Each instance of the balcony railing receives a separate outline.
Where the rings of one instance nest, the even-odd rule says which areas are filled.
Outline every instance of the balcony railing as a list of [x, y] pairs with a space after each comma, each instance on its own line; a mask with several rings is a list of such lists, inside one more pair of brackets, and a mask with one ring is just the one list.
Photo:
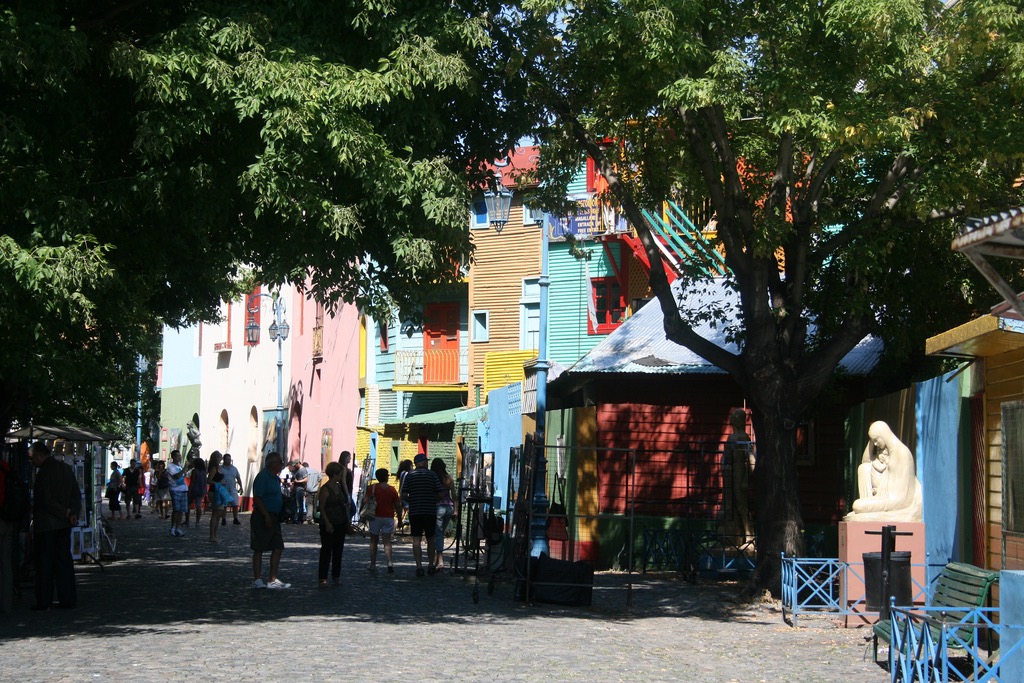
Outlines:
[[468, 383], [468, 351], [464, 349], [438, 349], [424, 350], [401, 350], [396, 352], [395, 365], [395, 383], [402, 385], [445, 385]]

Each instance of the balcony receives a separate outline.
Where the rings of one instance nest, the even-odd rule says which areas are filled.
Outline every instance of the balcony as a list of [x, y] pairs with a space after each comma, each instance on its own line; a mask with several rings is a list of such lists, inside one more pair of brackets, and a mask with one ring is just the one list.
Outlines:
[[395, 355], [395, 385], [416, 386], [441, 386], [462, 385], [468, 383], [468, 349], [438, 349], [420, 350], [398, 350]]

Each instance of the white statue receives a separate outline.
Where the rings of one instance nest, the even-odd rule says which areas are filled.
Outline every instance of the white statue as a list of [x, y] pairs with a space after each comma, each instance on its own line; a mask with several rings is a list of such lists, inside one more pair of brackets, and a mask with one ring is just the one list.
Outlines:
[[885, 422], [877, 421], [870, 425], [868, 432], [869, 440], [864, 452], [861, 464], [858, 468], [858, 497], [853, 504], [853, 511], [843, 519], [849, 521], [920, 522], [923, 518], [922, 487], [916, 476], [914, 459], [910, 450], [898, 439]]

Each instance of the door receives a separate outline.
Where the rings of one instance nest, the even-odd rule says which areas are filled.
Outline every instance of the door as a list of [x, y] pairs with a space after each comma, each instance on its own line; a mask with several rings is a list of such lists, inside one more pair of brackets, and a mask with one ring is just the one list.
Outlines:
[[459, 332], [460, 322], [459, 309], [459, 302], [427, 304], [424, 314], [424, 384], [447, 384], [458, 383], [460, 366], [460, 347]]

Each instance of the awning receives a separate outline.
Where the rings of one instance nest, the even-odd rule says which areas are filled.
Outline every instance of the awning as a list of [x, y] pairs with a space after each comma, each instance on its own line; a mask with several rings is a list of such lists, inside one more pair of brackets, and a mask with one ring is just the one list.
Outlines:
[[38, 425], [32, 425], [7, 434], [8, 438], [21, 439], [42, 439], [51, 440], [60, 439], [70, 441], [90, 442], [103, 441], [113, 441], [121, 439], [121, 437], [100, 432], [76, 427], [64, 426], [59, 427]]
[[416, 415], [406, 417], [392, 420], [386, 420], [382, 423], [386, 425], [401, 424], [451, 424], [456, 422], [456, 414], [462, 412], [466, 409], [462, 407], [455, 408]]
[[455, 416], [455, 423], [462, 424], [480, 421], [486, 419], [488, 412], [488, 406], [486, 404], [469, 409], [465, 409], [459, 412]]

